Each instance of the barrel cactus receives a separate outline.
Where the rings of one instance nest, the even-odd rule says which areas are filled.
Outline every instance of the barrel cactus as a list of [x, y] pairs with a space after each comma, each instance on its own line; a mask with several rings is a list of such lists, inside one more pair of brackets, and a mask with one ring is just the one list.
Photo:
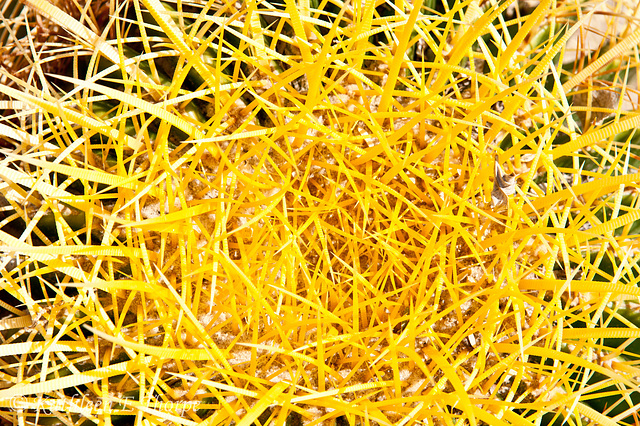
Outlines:
[[227, 1], [181, 0], [21, 0], [1, 5], [0, 138], [0, 414], [3, 424], [358, 425], [631, 425], [640, 423], [638, 298], [640, 139], [636, 75], [640, 34], [633, 2], [487, 0], [361, 1], [321, 0]]

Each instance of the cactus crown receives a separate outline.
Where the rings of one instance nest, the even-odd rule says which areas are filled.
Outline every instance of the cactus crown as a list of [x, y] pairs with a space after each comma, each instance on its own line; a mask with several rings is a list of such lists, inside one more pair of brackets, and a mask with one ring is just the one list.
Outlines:
[[610, 3], [542, 0], [539, 4], [487, 1], [245, 1], [241, 2], [132, 0], [82, 2], [28, 0], [3, 6], [0, 148], [1, 376], [1, 417], [14, 424], [285, 424], [313, 423], [402, 425], [601, 424], [637, 424], [638, 388], [638, 221], [639, 136], [635, 76], [639, 31], [622, 1]]

